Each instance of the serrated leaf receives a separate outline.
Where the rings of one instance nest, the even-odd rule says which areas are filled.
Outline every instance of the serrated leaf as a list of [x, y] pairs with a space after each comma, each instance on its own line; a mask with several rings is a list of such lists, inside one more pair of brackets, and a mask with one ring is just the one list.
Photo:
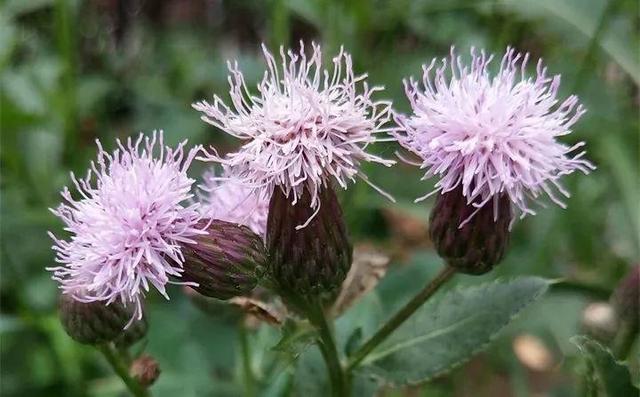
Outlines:
[[339, 295], [332, 308], [332, 316], [337, 317], [341, 315], [355, 303], [365, 295], [376, 287], [378, 283], [385, 275], [389, 264], [389, 257], [374, 249], [360, 246], [355, 248], [353, 254], [353, 264], [343, 284]]
[[631, 396], [638, 395], [638, 389], [632, 385], [630, 373], [628, 368], [624, 364], [617, 362], [609, 350], [596, 341], [586, 336], [575, 336], [570, 339], [587, 358], [595, 370], [593, 374], [597, 379], [603, 390], [605, 395], [609, 397], [626, 396]]
[[422, 382], [444, 373], [461, 364], [486, 347], [497, 334], [526, 307], [540, 297], [547, 289], [550, 284], [548, 280], [535, 277], [523, 277], [508, 281], [498, 281], [464, 289], [456, 289], [449, 292], [441, 298], [426, 304], [419, 310], [378, 348], [369, 355], [363, 363], [371, 366], [364, 371], [371, 371], [393, 384], [414, 384]]

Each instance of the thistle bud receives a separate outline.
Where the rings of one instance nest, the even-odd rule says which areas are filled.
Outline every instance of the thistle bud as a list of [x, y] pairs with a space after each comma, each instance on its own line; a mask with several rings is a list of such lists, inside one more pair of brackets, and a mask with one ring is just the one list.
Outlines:
[[67, 334], [80, 343], [94, 345], [111, 341], [122, 335], [124, 328], [132, 316], [132, 311], [125, 307], [119, 302], [113, 302], [108, 305], [98, 301], [86, 303], [78, 301], [68, 294], [62, 294], [59, 303], [59, 311], [61, 323]]
[[255, 288], [264, 271], [264, 267], [266, 260], [266, 254], [262, 238], [253, 232], [246, 226], [219, 220], [212, 220], [207, 230], [208, 234], [195, 237], [196, 244], [188, 244], [184, 246], [182, 251], [185, 257], [184, 270], [182, 277], [184, 281], [198, 283], [192, 288], [203, 295], [223, 300], [242, 295], [246, 295]]
[[510, 235], [509, 226], [511, 219], [510, 200], [506, 194], [501, 194], [493, 206], [491, 201], [479, 209], [468, 203], [466, 198], [462, 193], [462, 188], [458, 187], [452, 191], [439, 195], [430, 216], [429, 234], [440, 256], [452, 267], [462, 273], [478, 275], [486, 273], [502, 260], [508, 244]]
[[130, 373], [133, 378], [140, 383], [140, 385], [146, 388], [152, 385], [156, 381], [160, 374], [160, 369], [156, 360], [150, 356], [145, 354], [133, 361], [130, 367]]
[[611, 302], [619, 322], [625, 324], [637, 332], [639, 328], [640, 318], [640, 264], [630, 270], [617, 286], [611, 298]]
[[139, 319], [135, 319], [127, 328], [122, 331], [121, 335], [117, 337], [114, 341], [117, 347], [125, 348], [131, 346], [146, 336], [148, 329], [148, 323], [143, 311], [143, 316]]
[[300, 196], [295, 204], [279, 189], [275, 189], [271, 198], [267, 226], [267, 244], [269, 255], [269, 272], [281, 295], [291, 303], [318, 300], [326, 303], [334, 300], [350, 268], [352, 261], [352, 247], [349, 241], [340, 206], [334, 191], [330, 186], [325, 186], [318, 192], [319, 208], [314, 209], [311, 204], [311, 196], [307, 190]]

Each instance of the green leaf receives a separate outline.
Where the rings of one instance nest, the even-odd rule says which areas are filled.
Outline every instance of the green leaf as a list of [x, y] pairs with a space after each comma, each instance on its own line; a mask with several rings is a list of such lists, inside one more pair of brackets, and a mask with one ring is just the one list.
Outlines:
[[418, 311], [380, 346], [365, 359], [364, 364], [371, 364], [366, 370], [378, 375], [393, 384], [414, 384], [422, 382], [449, 371], [486, 347], [497, 334], [526, 307], [540, 297], [547, 290], [550, 281], [535, 277], [522, 277], [508, 281], [497, 281], [465, 289], [456, 289], [448, 293], [441, 298], [426, 304]]
[[[594, 369], [590, 376], [596, 376], [596, 380], [600, 385], [605, 394], [598, 394], [610, 397], [625, 396], [633, 396], [638, 395], [638, 389], [632, 385], [630, 373], [626, 365], [616, 362], [610, 351], [599, 343], [586, 336], [575, 336], [570, 339], [579, 349], [587, 359]], [[592, 383], [595, 379], [587, 379]]]

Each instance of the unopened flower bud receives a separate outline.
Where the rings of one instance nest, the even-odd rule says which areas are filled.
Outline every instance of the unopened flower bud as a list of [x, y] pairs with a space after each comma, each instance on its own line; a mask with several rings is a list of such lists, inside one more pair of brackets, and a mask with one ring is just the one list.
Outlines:
[[114, 342], [116, 346], [124, 348], [131, 346], [146, 336], [148, 329], [148, 322], [146, 317], [143, 312], [142, 318], [134, 320], [127, 328], [123, 330], [122, 334], [115, 339]]
[[311, 203], [311, 196], [307, 190], [300, 196], [295, 204], [280, 189], [276, 188], [271, 198], [267, 228], [267, 244], [269, 255], [269, 271], [281, 295], [292, 304], [318, 300], [326, 303], [334, 300], [350, 268], [352, 261], [352, 247], [349, 241], [340, 206], [333, 188], [326, 186], [320, 190], [317, 198], [319, 202], [318, 212], [314, 215], [315, 210]]
[[156, 360], [147, 354], [141, 356], [132, 362], [130, 369], [131, 376], [145, 388], [153, 384], [159, 376], [161, 371]]
[[452, 191], [439, 195], [430, 216], [429, 234], [439, 254], [449, 265], [462, 273], [478, 275], [486, 273], [502, 260], [508, 244], [510, 235], [509, 226], [511, 219], [510, 200], [506, 194], [500, 194], [495, 205], [493, 199], [479, 209], [468, 203], [466, 198], [462, 193], [462, 188], [458, 187]]
[[631, 269], [623, 279], [619, 283], [611, 297], [611, 302], [619, 322], [625, 324], [637, 332], [639, 328], [640, 312], [640, 264]]
[[198, 283], [193, 288], [202, 295], [219, 299], [227, 299], [241, 295], [246, 295], [255, 288], [264, 271], [266, 259], [266, 252], [262, 238], [245, 226], [219, 220], [213, 220], [207, 230], [208, 234], [195, 237], [196, 244], [185, 244], [182, 251], [185, 257], [184, 271], [181, 278], [185, 281]]
[[85, 344], [94, 345], [111, 341], [122, 335], [124, 328], [132, 316], [132, 308], [126, 308], [119, 302], [113, 302], [108, 305], [98, 301], [86, 303], [78, 301], [68, 294], [62, 294], [59, 303], [59, 307], [60, 319], [63, 326], [68, 335], [78, 342]]

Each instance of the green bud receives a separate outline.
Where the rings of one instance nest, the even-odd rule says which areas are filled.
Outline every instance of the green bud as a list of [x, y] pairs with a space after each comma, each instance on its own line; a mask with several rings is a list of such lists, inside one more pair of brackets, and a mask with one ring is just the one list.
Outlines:
[[[430, 216], [429, 235], [435, 246], [439, 255], [452, 267], [462, 273], [477, 275], [483, 274], [489, 271], [502, 260], [508, 244], [510, 236], [509, 225], [511, 221], [511, 206], [509, 198], [504, 194], [500, 195], [497, 204], [497, 218], [495, 218], [494, 206], [492, 200], [479, 209], [467, 203], [466, 199], [462, 194], [462, 188], [458, 187], [452, 191], [439, 195]], [[470, 217], [477, 211], [461, 228], [460, 225]]]
[[[334, 300], [351, 266], [352, 260], [352, 246], [347, 235], [341, 208], [333, 188], [326, 186], [319, 193], [320, 207], [317, 214], [313, 215], [315, 211], [311, 206], [311, 198], [308, 192], [304, 192], [295, 205], [291, 204], [291, 199], [285, 196], [281, 189], [275, 189], [270, 202], [269, 215], [267, 226], [267, 244], [269, 255], [268, 270], [279, 293], [291, 304], [298, 305], [313, 301], [328, 303]], [[304, 228], [295, 227], [305, 224], [311, 217], [312, 219]]]
[[62, 294], [59, 303], [59, 309], [60, 319], [63, 326], [68, 335], [78, 342], [90, 345], [95, 345], [112, 341], [123, 334], [123, 329], [131, 318], [132, 314], [132, 308], [125, 308], [120, 302], [116, 302], [106, 305], [102, 302], [94, 302], [86, 303], [77, 301], [71, 296], [67, 294]]
[[264, 272], [266, 253], [262, 238], [245, 226], [219, 220], [213, 220], [207, 230], [209, 234], [196, 237], [196, 244], [185, 244], [182, 251], [185, 258], [182, 277], [184, 281], [198, 283], [193, 288], [202, 295], [225, 300], [233, 297], [247, 294], [255, 288]]

